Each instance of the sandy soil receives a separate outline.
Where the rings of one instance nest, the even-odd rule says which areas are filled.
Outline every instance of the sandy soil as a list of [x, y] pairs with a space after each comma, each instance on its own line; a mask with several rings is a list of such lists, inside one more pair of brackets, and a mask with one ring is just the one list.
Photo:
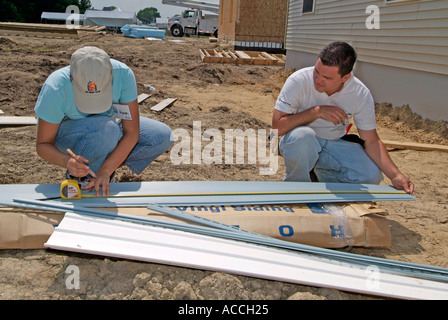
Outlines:
[[[269, 129], [273, 106], [284, 81], [291, 71], [281, 67], [203, 63], [199, 56], [199, 48], [225, 47], [225, 44], [213, 43], [206, 39], [184, 38], [185, 43], [125, 38], [119, 35], [107, 34], [74, 39], [25, 36], [4, 36], [0, 38], [0, 108], [7, 116], [34, 116], [33, 108], [43, 82], [51, 72], [68, 64], [72, 52], [84, 45], [95, 45], [106, 50], [112, 57], [129, 65], [135, 71], [139, 93], [149, 93], [146, 84], [156, 88], [151, 97], [141, 103], [140, 110], [143, 115], [163, 121], [173, 128], [192, 129], [193, 121], [201, 121], [202, 129], [211, 128]], [[62, 252], [41, 250], [0, 250], [0, 299], [256, 299], [276, 300], [297, 299], [371, 299], [372, 297], [321, 288], [317, 288], [213, 272]], [[393, 239], [391, 248], [353, 248], [351, 252], [403, 261], [448, 267], [448, 212], [447, 208], [448, 178], [448, 153], [433, 151], [391, 150], [391, 156], [404, 173], [410, 176], [416, 185], [416, 201], [398, 202], [381, 202], [380, 207], [387, 210]], [[34, 148], [36, 127], [0, 128], [0, 184], [61, 183], [65, 170], [46, 163], [37, 156]], [[284, 167], [282, 162], [276, 174], [262, 177], [256, 165], [173, 165], [167, 152], [158, 159], [140, 176], [131, 175], [125, 167], [117, 171], [118, 181], [209, 180], [282, 180]], [[431, 122], [414, 115], [407, 106], [393, 108], [383, 100], [377, 105], [378, 130], [382, 139], [443, 144], [448, 145], [448, 129], [445, 121]], [[65, 271], [68, 265], [77, 265], [82, 273], [81, 289], [69, 291], [65, 285]], [[174, 105], [158, 113], [149, 108], [167, 98], [178, 98]]]

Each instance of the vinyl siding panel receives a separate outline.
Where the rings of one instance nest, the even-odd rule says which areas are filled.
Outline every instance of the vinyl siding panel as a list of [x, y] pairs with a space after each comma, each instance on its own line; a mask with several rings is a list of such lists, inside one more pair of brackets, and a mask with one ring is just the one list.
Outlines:
[[[288, 23], [286, 33], [286, 49], [294, 51], [316, 54], [328, 43], [339, 40], [349, 42], [357, 49], [359, 61], [434, 73], [448, 75], [448, 0], [412, 0], [387, 3], [383, 0], [366, 0], [362, 1], [348, 0], [315, 0], [314, 12], [302, 14], [302, 0], [289, 0]], [[367, 29], [366, 22], [371, 13], [366, 13], [366, 8], [370, 5], [376, 5], [380, 11], [380, 29]]]

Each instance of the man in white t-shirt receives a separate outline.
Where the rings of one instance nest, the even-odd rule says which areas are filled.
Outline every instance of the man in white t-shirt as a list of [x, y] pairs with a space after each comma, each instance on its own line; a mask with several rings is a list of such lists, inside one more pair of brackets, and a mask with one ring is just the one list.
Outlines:
[[[320, 53], [315, 66], [298, 70], [287, 79], [276, 102], [272, 123], [273, 129], [277, 129], [280, 137], [279, 148], [286, 165], [285, 181], [311, 181], [310, 173], [313, 169], [319, 181], [324, 182], [366, 183], [377, 184], [383, 179], [382, 172], [388, 177], [396, 188], [411, 193], [415, 190], [411, 180], [400, 172], [389, 156], [387, 150], [379, 138], [376, 129], [374, 101], [367, 87], [351, 73], [356, 59], [356, 51], [346, 42], [334, 42], [325, 47]], [[347, 141], [346, 130], [352, 116], [359, 133], [359, 143]]]

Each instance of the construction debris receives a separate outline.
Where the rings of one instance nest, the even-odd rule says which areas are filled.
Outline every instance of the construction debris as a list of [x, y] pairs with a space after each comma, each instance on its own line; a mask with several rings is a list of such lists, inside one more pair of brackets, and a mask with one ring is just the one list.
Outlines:
[[24, 117], [16, 116], [1, 116], [0, 119], [0, 127], [23, 126], [21, 125], [35, 125], [37, 124], [37, 120], [35, 117], [31, 117], [23, 116]]
[[152, 107], [151, 106], [151, 110], [156, 111], [160, 111], [174, 103], [177, 99], [178, 98], [168, 98], [170, 99], [166, 99], [156, 105]]
[[246, 64], [269, 65], [276, 65], [281, 66], [285, 65], [286, 56], [282, 54], [268, 54], [267, 52], [251, 51], [238, 51], [240, 50], [232, 51], [228, 51], [212, 49], [199, 49], [201, 59], [203, 62], [216, 63], [225, 63]]
[[147, 98], [151, 96], [150, 94], [143, 93], [139, 95], [138, 96], [138, 103], [140, 103], [147, 99]]

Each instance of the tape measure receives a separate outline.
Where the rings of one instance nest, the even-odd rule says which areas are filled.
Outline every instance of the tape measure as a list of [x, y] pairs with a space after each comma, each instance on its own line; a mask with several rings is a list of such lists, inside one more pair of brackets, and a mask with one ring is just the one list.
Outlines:
[[81, 190], [78, 181], [73, 179], [67, 179], [62, 182], [60, 192], [61, 190], [61, 198], [64, 199], [81, 199]]

